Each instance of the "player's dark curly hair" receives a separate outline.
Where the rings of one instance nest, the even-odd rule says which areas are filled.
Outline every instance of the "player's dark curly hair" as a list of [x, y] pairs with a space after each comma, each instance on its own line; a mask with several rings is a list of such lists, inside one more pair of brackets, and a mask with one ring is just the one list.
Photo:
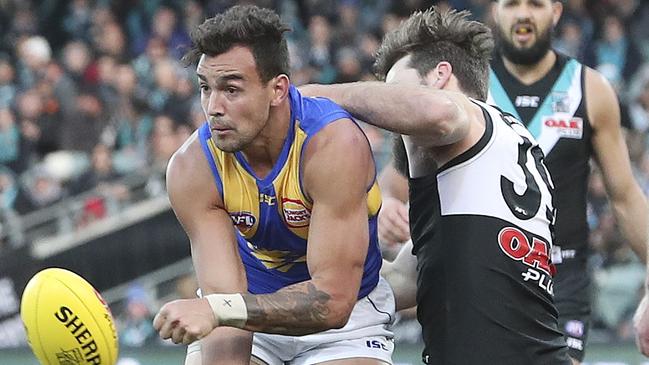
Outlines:
[[411, 55], [410, 65], [423, 77], [436, 67], [439, 62], [446, 61], [452, 65], [453, 73], [458, 80], [460, 88], [469, 96], [482, 100], [486, 100], [488, 88], [488, 67], [494, 44], [490, 29], [486, 25], [469, 19], [470, 12], [452, 10], [441, 12], [434, 6], [423, 12], [419, 11], [414, 13], [396, 29], [386, 35], [377, 53], [375, 68], [376, 74], [379, 79], [384, 79], [388, 71], [398, 60], [407, 55]]
[[210, 56], [216, 56], [226, 52], [236, 45], [249, 47], [254, 57], [261, 81], [265, 83], [279, 74], [289, 74], [289, 58], [287, 44], [283, 34], [291, 29], [282, 22], [278, 14], [271, 10], [254, 6], [234, 6], [226, 11], [206, 20], [191, 33], [192, 47], [183, 57], [183, 61], [186, 65], [195, 64], [203, 54]]

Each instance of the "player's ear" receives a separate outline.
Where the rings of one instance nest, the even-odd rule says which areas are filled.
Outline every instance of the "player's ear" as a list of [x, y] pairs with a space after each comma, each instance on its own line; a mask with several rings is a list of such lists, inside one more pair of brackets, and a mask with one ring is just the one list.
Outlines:
[[556, 27], [558, 23], [562, 14], [563, 9], [563, 5], [561, 1], [552, 1], [553, 24]]
[[290, 82], [288, 76], [284, 74], [279, 74], [272, 79], [268, 82], [271, 83], [272, 90], [271, 106], [275, 106], [279, 105], [288, 97]]
[[436, 67], [427, 73], [426, 78], [426, 84], [433, 87], [437, 89], [442, 89], [446, 86], [450, 79], [453, 71], [452, 66], [449, 62], [443, 61], [438, 63]]

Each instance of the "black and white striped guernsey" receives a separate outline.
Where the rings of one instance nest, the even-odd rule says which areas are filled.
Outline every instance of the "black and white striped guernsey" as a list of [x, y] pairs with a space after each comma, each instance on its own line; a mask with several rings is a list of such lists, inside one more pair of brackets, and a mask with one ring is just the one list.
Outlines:
[[543, 160], [543, 153], [529, 131], [512, 116], [484, 103], [473, 101], [483, 109], [486, 125], [484, 134], [474, 146], [430, 175], [409, 180], [411, 233], [418, 260], [418, 317], [422, 325], [425, 344], [424, 359], [429, 364], [569, 364], [563, 335], [557, 328], [557, 312], [552, 300], [554, 266], [550, 262], [554, 208], [552, 204], [553, 187]]

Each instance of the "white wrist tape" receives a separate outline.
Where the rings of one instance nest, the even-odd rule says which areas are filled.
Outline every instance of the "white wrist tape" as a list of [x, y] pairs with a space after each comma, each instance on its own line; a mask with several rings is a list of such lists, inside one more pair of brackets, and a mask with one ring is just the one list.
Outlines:
[[217, 319], [219, 326], [228, 326], [232, 327], [243, 328], [247, 320], [247, 308], [244, 300], [241, 294], [210, 294], [205, 297], [208, 301], [216, 319]]

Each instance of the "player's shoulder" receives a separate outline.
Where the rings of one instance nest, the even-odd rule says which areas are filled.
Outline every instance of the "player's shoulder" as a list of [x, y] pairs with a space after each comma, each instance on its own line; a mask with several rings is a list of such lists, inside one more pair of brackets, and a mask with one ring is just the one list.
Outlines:
[[613, 90], [613, 87], [606, 77], [600, 72], [586, 65], [581, 65], [584, 69], [585, 77], [585, 85], [588, 89], [588, 87], [598, 89], [609, 89]]
[[615, 89], [605, 76], [599, 72], [589, 67], [585, 66], [584, 89], [585, 101], [588, 116], [591, 124], [595, 129], [603, 123], [614, 123], [619, 124], [620, 115], [619, 106], [619, 101]]
[[198, 165], [202, 152], [202, 148], [200, 143], [198, 130], [193, 132], [190, 136], [173, 154], [168, 164], [168, 172], [180, 173], [187, 172]]
[[319, 131], [322, 127], [335, 120], [343, 118], [351, 118], [351, 115], [339, 105], [329, 99], [321, 97], [310, 97], [302, 96], [297, 88], [291, 88], [291, 106], [294, 117], [300, 121], [300, 128], [310, 134]]
[[369, 143], [365, 134], [357, 123], [350, 118], [342, 116], [333, 120], [325, 125], [315, 134], [311, 138], [309, 145], [314, 146], [313, 148], [317, 150], [349, 151], [359, 151], [370, 150]]
[[167, 184], [170, 191], [177, 181], [183, 186], [192, 185], [197, 185], [211, 182], [210, 169], [206, 159], [203, 154], [198, 129], [176, 150], [170, 159], [167, 168]]
[[361, 179], [374, 166], [370, 144], [364, 133], [355, 122], [347, 118], [341, 118], [328, 124], [313, 136], [304, 150], [303, 158], [304, 176], [306, 182], [311, 181], [311, 177], [331, 179], [339, 175], [338, 171], [344, 171], [348, 174], [354, 175]]
[[326, 117], [328, 114], [340, 112], [346, 113], [346, 111], [339, 105], [333, 101], [327, 98], [323, 97], [309, 97], [301, 96], [301, 102], [302, 106], [304, 115], [309, 118], [316, 118]]

